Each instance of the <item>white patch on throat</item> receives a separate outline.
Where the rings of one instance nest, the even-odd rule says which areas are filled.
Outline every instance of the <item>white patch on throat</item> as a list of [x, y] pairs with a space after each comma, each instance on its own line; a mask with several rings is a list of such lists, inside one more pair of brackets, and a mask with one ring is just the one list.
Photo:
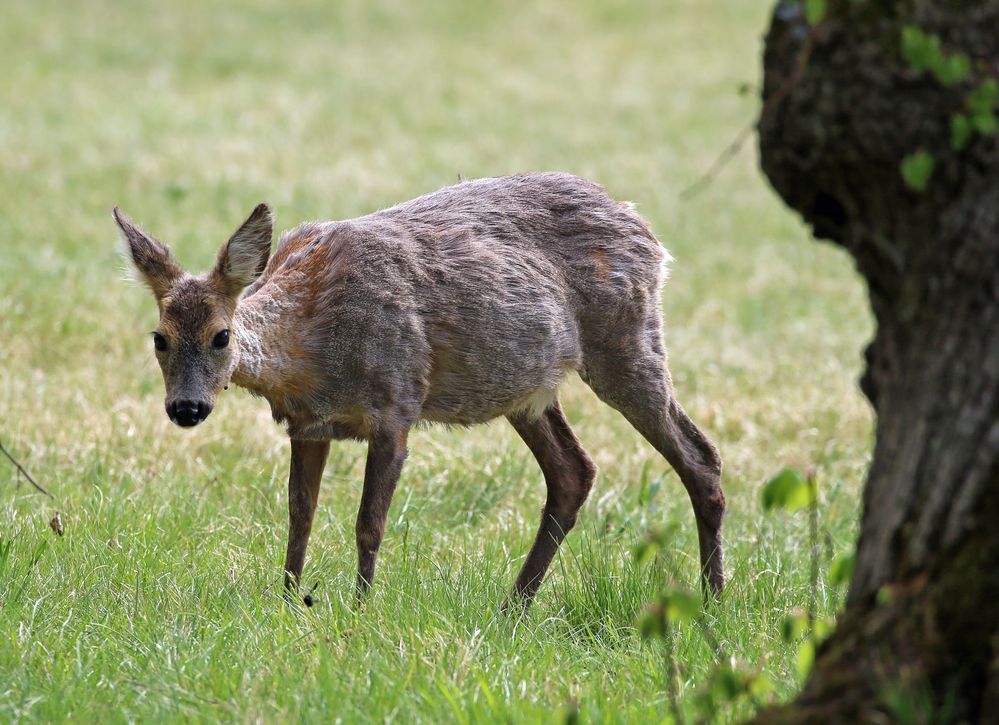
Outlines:
[[233, 333], [237, 344], [231, 376], [232, 381], [236, 384], [265, 395], [267, 390], [277, 386], [292, 362], [288, 357], [285, 350], [290, 330], [288, 321], [294, 318], [294, 304], [288, 300], [265, 293], [257, 293], [252, 298], [240, 302], [235, 313], [233, 323]]

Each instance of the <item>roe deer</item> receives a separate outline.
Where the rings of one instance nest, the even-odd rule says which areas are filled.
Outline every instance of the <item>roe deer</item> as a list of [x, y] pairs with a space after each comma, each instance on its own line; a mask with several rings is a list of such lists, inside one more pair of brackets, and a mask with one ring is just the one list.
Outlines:
[[470, 426], [504, 415], [537, 459], [546, 481], [547, 497], [536, 539], [516, 580], [511, 600], [529, 605], [564, 536], [571, 529], [595, 479], [595, 467], [568, 424], [557, 398], [558, 385], [575, 370], [603, 401], [619, 411], [675, 468], [692, 502], [698, 532], [703, 584], [717, 594], [723, 587], [721, 459], [715, 447], [683, 411], [674, 394], [662, 339], [659, 298], [668, 256], [631, 204], [613, 201], [601, 186], [567, 174], [537, 173], [464, 182], [357, 219], [303, 224], [283, 235], [271, 257], [272, 213], [261, 203], [221, 249], [214, 270], [197, 277], [182, 271], [167, 248], [114, 208], [133, 265], [156, 297], [161, 317], [153, 340], [166, 385], [166, 413], [179, 426], [195, 426], [209, 416], [218, 394], [230, 381], [268, 399], [275, 421], [286, 424], [291, 443], [289, 490], [290, 529], [285, 566], [285, 587], [297, 591], [331, 439], [366, 439], [368, 450], [356, 531], [358, 596], [370, 588], [389, 506], [406, 456], [408, 431], [420, 421]]

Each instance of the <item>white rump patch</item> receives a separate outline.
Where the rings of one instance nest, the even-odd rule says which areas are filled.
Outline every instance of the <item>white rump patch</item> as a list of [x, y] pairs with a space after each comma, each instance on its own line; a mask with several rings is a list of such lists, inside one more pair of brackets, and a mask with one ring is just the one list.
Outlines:
[[673, 257], [665, 247], [661, 247], [663, 254], [660, 264], [660, 286], [664, 285], [669, 278], [670, 271], [669, 264], [674, 261]]
[[517, 407], [517, 411], [523, 413], [529, 418], [533, 420], [540, 418], [545, 411], [554, 403], [557, 397], [557, 387], [555, 388], [542, 388], [537, 390]]

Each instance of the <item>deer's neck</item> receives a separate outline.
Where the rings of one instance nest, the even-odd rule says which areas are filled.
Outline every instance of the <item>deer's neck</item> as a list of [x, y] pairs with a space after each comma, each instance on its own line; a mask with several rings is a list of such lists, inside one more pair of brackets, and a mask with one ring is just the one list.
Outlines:
[[294, 362], [288, 352], [295, 347], [300, 335], [294, 323], [294, 312], [292, 304], [289, 300], [259, 292], [238, 304], [233, 321], [233, 331], [237, 344], [237, 352], [231, 377], [232, 382], [272, 400], [279, 392], [287, 389], [287, 381], [294, 376]]

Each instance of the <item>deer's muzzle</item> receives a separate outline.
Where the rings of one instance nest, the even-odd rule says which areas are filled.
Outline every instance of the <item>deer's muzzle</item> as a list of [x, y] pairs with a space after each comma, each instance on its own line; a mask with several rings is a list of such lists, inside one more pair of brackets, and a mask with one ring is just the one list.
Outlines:
[[206, 419], [212, 410], [211, 404], [202, 401], [180, 400], [171, 402], [166, 404], [166, 411], [168, 416], [173, 422], [182, 427], [192, 427], [199, 424]]

